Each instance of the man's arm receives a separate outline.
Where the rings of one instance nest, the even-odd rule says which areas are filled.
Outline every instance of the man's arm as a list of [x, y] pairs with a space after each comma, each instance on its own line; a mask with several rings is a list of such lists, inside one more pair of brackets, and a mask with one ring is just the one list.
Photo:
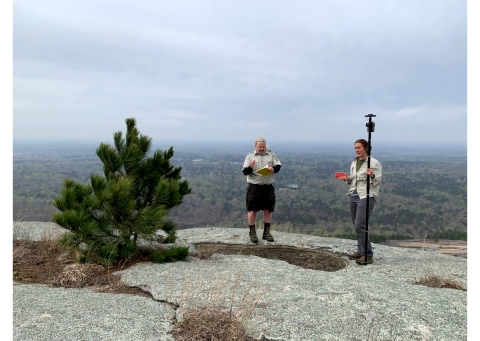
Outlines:
[[251, 167], [252, 159], [251, 155], [249, 153], [245, 158], [242, 170], [242, 172], [245, 176], [253, 173], [253, 167]]
[[253, 173], [253, 168], [249, 166], [250, 167], [246, 167], [242, 169], [242, 171], [245, 176]]
[[274, 173], [278, 173], [279, 172], [281, 167], [281, 163], [277, 156], [276, 155], [273, 151], [271, 151], [272, 155], [272, 157]]

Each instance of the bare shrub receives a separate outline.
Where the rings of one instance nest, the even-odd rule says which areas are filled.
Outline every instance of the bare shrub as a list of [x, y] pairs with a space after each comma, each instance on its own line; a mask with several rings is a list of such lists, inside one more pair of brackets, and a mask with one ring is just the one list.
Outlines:
[[[185, 276], [184, 284], [178, 299], [178, 304], [180, 308], [176, 313], [180, 321], [175, 324], [172, 334], [178, 341], [237, 340], [245, 341], [254, 339], [247, 335], [245, 327], [249, 318], [261, 312], [254, 312], [266, 295], [271, 292], [270, 287], [261, 287], [253, 281], [242, 284], [242, 269], [233, 277], [225, 273], [216, 273], [206, 279], [199, 278], [192, 273]], [[268, 302], [262, 302], [261, 306], [265, 308]]]

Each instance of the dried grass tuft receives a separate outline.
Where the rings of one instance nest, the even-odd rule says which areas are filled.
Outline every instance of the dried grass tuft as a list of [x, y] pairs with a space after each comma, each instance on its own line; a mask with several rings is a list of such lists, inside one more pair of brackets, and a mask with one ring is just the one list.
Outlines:
[[67, 287], [82, 287], [87, 284], [89, 279], [93, 278], [98, 275], [103, 273], [105, 269], [103, 266], [96, 264], [80, 264], [76, 263], [68, 266], [55, 278], [52, 284], [56, 286]]
[[177, 341], [206, 341], [219, 340], [243, 341], [248, 339], [243, 324], [230, 315], [228, 312], [219, 310], [211, 310], [193, 309], [185, 312], [183, 315], [182, 321], [176, 324], [172, 332], [173, 335]]
[[460, 283], [454, 280], [446, 279], [444, 279], [436, 275], [429, 275], [415, 281], [414, 284], [422, 285], [431, 287], [440, 288], [450, 288], [464, 291], [468, 291], [466, 287]]

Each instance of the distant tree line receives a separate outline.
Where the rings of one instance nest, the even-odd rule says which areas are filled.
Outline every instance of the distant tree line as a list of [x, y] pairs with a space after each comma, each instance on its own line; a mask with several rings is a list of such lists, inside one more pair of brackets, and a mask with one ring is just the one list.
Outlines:
[[[431, 238], [467, 240], [467, 167], [466, 158], [435, 157], [426, 159], [416, 156], [411, 160], [400, 160], [393, 157], [384, 157], [380, 159], [383, 165], [383, 179], [380, 190], [380, 200], [375, 207], [369, 226], [370, 236], [379, 240], [385, 239], [423, 238], [427, 233]], [[275, 151], [282, 161], [282, 168], [276, 177], [277, 203], [273, 218], [273, 229], [322, 236], [340, 236], [346, 238], [354, 233], [348, 209], [347, 192], [348, 186], [334, 177], [335, 171], [347, 171], [353, 155], [316, 154]], [[207, 226], [246, 227], [245, 193], [247, 182], [241, 170], [245, 154], [221, 152], [191, 151], [176, 151], [171, 163], [182, 168], [182, 176], [189, 182], [192, 192], [184, 198], [183, 203], [170, 211], [169, 216], [181, 229]], [[102, 173], [102, 165], [94, 155], [76, 153], [76, 157], [68, 156], [71, 151], [43, 153], [24, 153], [22, 157], [13, 159], [13, 219], [18, 220], [50, 221], [55, 209], [50, 203], [59, 192], [65, 178], [69, 176], [82, 183], [87, 183], [92, 172]]]

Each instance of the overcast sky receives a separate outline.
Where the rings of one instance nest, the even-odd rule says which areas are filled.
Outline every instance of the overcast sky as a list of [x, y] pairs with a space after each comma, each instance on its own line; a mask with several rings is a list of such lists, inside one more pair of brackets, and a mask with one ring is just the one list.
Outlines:
[[14, 0], [13, 5], [13, 139], [63, 140], [70, 139], [112, 142], [112, 132], [125, 129], [125, 118], [135, 117], [140, 131], [156, 140], [213, 140], [224, 141], [251, 140], [264, 135], [268, 141], [346, 141], [367, 136], [365, 115], [374, 113], [376, 126], [371, 139], [388, 142], [467, 142], [467, 1], [401, 0], [222, 1], [188, 1]]

